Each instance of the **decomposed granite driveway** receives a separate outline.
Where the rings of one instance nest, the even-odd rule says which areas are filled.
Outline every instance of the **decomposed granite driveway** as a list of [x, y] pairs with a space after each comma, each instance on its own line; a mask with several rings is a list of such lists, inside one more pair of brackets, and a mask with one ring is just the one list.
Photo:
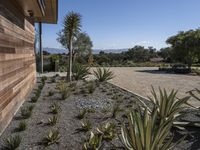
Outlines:
[[[151, 92], [151, 85], [155, 88], [159, 87], [164, 88], [169, 91], [169, 90], [174, 89], [178, 90], [178, 97], [182, 97], [186, 96], [186, 92], [195, 88], [200, 88], [200, 76], [185, 75], [171, 74], [154, 71], [152, 70], [158, 70], [158, 68], [150, 67], [111, 67], [113, 68], [109, 68], [115, 73], [115, 78], [110, 81], [112, 83], [116, 85], [140, 95], [146, 97], [149, 95], [151, 95], [150, 90]], [[197, 102], [193, 100], [190, 100], [191, 104], [200, 106], [200, 102]]]

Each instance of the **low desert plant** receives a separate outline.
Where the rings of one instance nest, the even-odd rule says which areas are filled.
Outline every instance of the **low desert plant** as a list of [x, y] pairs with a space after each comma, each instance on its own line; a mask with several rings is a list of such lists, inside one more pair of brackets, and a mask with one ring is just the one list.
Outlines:
[[44, 86], [44, 84], [40, 84], [38, 87], [39, 90], [42, 90]]
[[122, 111], [122, 110], [119, 105], [120, 104], [115, 104], [113, 107], [112, 111], [112, 115], [111, 118], [116, 118], [117, 114], [121, 111]]
[[87, 110], [85, 109], [81, 109], [83, 110], [80, 110], [77, 116], [76, 117], [76, 118], [81, 120], [82, 119], [84, 118], [87, 112]]
[[94, 92], [96, 88], [96, 83], [93, 81], [89, 81], [86, 86], [86, 87], [88, 91], [89, 94], [90, 92], [90, 94]]
[[52, 90], [48, 92], [48, 96], [53, 96], [54, 94], [54, 92]]
[[4, 140], [3, 150], [15, 150], [19, 147], [22, 140], [22, 138], [18, 135], [14, 136], [12, 136]]
[[89, 67], [81, 65], [81, 64], [76, 63], [76, 64], [73, 65], [73, 69], [72, 70], [73, 74], [73, 78], [76, 80], [82, 80], [86, 78], [90, 73], [89, 70], [91, 69]]
[[97, 128], [97, 132], [101, 135], [102, 135], [103, 140], [109, 141], [113, 139], [115, 136], [115, 124], [113, 123], [106, 123], [106, 124], [99, 128]]
[[31, 101], [32, 103], [36, 103], [38, 99], [36, 96], [33, 96], [31, 99]]
[[146, 108], [144, 114], [140, 109], [138, 110], [134, 110], [130, 112], [127, 116], [128, 120], [128, 125], [123, 124], [125, 125], [121, 128], [121, 133], [122, 137], [121, 140], [124, 145], [126, 149], [131, 150], [167, 150], [172, 149], [175, 145], [176, 144], [172, 144], [173, 137], [169, 138], [170, 132], [170, 130], [172, 126], [172, 122], [171, 120], [167, 120], [162, 124], [158, 124], [157, 121], [158, 113], [156, 109], [149, 114], [147, 109]]
[[25, 131], [27, 128], [27, 123], [24, 121], [20, 121], [20, 123], [19, 123], [17, 128], [14, 130], [17, 132]]
[[46, 80], [47, 80], [47, 77], [45, 76], [44, 75], [41, 79], [42, 84], [44, 85]]
[[81, 122], [81, 128], [78, 128], [77, 131], [84, 132], [86, 132], [90, 130], [92, 126], [89, 120], [84, 120], [86, 121]]
[[61, 107], [56, 103], [54, 103], [50, 106], [51, 112], [51, 113], [56, 114], [57, 114], [61, 111]]
[[55, 115], [49, 118], [48, 119], [48, 124], [52, 126], [56, 125], [56, 124], [58, 121], [58, 116]]
[[191, 96], [195, 99], [199, 101], [200, 101], [200, 90], [196, 88], [195, 89], [188, 92], [190, 95]]
[[59, 141], [61, 137], [59, 131], [60, 130], [50, 130], [47, 136], [43, 139], [43, 143], [47, 146], [51, 145], [57, 143], [55, 144], [59, 143]]
[[102, 150], [103, 149], [102, 144], [102, 136], [98, 134], [93, 134], [95, 133], [91, 132], [90, 137], [87, 142], [84, 143], [83, 150]]
[[40, 97], [41, 93], [41, 89], [37, 89], [35, 93], [35, 97], [38, 98]]
[[[156, 108], [158, 115], [158, 120], [161, 124], [166, 121], [169, 120], [171, 120], [176, 124], [174, 125], [180, 129], [183, 129], [182, 124], [184, 124], [180, 122], [180, 127], [178, 126], [178, 122], [175, 123], [176, 118], [181, 115], [181, 111], [182, 111], [186, 108], [185, 105], [189, 104], [187, 103], [190, 97], [188, 96], [181, 99], [179, 99], [176, 97], [177, 93], [178, 92], [173, 90], [168, 94], [165, 89], [163, 90], [162, 91], [159, 87], [159, 97], [156, 93], [153, 87], [151, 92], [153, 96], [154, 97], [149, 97], [149, 99], [152, 103], [154, 107], [155, 108]], [[152, 110], [149, 108], [147, 109], [151, 112]], [[146, 108], [147, 106], [143, 103], [141, 104], [144, 104]], [[189, 125], [189, 122], [188, 123]]]
[[32, 105], [28, 106], [27, 106], [21, 109], [21, 116], [25, 119], [29, 118], [32, 114], [32, 111], [34, 106]]
[[58, 82], [57, 88], [61, 94], [61, 98], [64, 100], [69, 97], [71, 93], [71, 89], [69, 88], [68, 84], [63, 81], [62, 80], [59, 84]]
[[98, 69], [94, 70], [94, 74], [96, 78], [99, 82], [104, 82], [109, 80], [115, 77], [114, 76], [114, 75], [112, 71], [109, 70], [111, 69], [101, 68], [96, 68]]

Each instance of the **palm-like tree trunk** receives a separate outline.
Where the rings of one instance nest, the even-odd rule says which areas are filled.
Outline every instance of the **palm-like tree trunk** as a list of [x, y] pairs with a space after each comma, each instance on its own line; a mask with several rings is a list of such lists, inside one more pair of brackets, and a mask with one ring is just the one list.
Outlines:
[[67, 77], [67, 81], [70, 82], [71, 82], [72, 78], [72, 39], [70, 40], [69, 53], [69, 59], [68, 66]]

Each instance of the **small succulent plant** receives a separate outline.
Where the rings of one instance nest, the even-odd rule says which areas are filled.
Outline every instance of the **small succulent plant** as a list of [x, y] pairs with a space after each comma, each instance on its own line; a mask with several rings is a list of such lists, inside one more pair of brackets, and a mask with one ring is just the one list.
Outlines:
[[48, 134], [43, 140], [44, 145], [48, 146], [57, 143], [55, 144], [59, 143], [59, 141], [61, 137], [59, 131], [60, 130], [50, 130]]
[[77, 131], [84, 132], [85, 132], [89, 131], [92, 127], [92, 126], [89, 120], [84, 120], [86, 121], [81, 122], [81, 128], [78, 128]]
[[82, 109], [81, 111], [80, 109], [78, 116], [77, 114], [76, 118], [81, 120], [82, 119], [84, 118], [87, 112], [87, 110], [86, 109]]
[[28, 106], [27, 106], [21, 109], [21, 116], [25, 119], [29, 118], [32, 114], [32, 111], [34, 106], [32, 105]]
[[56, 103], [54, 103], [50, 106], [51, 112], [51, 113], [56, 114], [57, 114], [61, 111], [61, 107]]
[[34, 97], [31, 98], [31, 102], [34, 103], [36, 103], [38, 99], [35, 95]]
[[61, 99], [64, 100], [69, 97], [71, 93], [71, 88], [67, 85], [69, 84], [67, 84], [63, 81], [62, 81], [58, 83], [57, 88], [61, 94]]
[[89, 81], [87, 85], [86, 86], [87, 89], [89, 94], [91, 94], [95, 91], [96, 87], [96, 85], [95, 81]]
[[102, 142], [102, 136], [98, 134], [93, 134], [95, 133], [91, 132], [90, 137], [88, 140], [88, 141], [85, 142], [83, 146], [83, 150], [102, 150], [103, 147]]
[[122, 110], [118, 104], [115, 104], [113, 107], [112, 111], [112, 115], [111, 118], [116, 118], [117, 114], [121, 111], [122, 111]]
[[14, 136], [12, 136], [7, 138], [7, 139], [4, 140], [3, 150], [16, 150], [20, 145], [22, 138], [18, 135]]
[[18, 126], [15, 130], [16, 132], [20, 132], [26, 130], [27, 128], [27, 123], [25, 121], [21, 121], [18, 125]]
[[56, 125], [56, 124], [58, 120], [58, 116], [55, 115], [49, 118], [48, 119], [48, 124], [52, 126]]
[[48, 92], [48, 96], [53, 96], [54, 94], [54, 92], [52, 90]]
[[115, 124], [113, 123], [106, 123], [106, 124], [99, 128], [97, 128], [97, 132], [101, 135], [102, 135], [103, 140], [109, 141], [113, 139], [115, 136]]

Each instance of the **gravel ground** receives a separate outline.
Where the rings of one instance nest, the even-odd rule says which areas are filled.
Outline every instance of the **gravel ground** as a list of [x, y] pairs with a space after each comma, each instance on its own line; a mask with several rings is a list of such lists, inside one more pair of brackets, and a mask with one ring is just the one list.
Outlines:
[[[200, 76], [184, 75], [175, 74], [171, 74], [167, 73], [154, 71], [154, 70], [158, 70], [158, 68], [152, 67], [113, 67], [109, 68], [115, 73], [115, 78], [111, 81], [110, 82], [116, 85], [124, 88], [140, 95], [146, 97], [151, 95], [150, 90], [151, 92], [151, 85], [155, 88], [161, 87], [162, 88], [166, 88], [166, 90], [170, 90], [174, 89], [178, 90], [178, 96], [181, 97], [187, 96], [186, 95], [185, 91], [186, 92], [195, 88], [200, 88]], [[200, 102], [199, 102], [192, 100], [189, 102], [195, 106], [200, 106]]]
[[[125, 114], [130, 109], [137, 109], [142, 105], [138, 100], [138, 96], [134, 94], [108, 83], [101, 85], [95, 89], [94, 93], [90, 94], [86, 94], [85, 91], [87, 86], [86, 86], [85, 82], [78, 82], [76, 88], [72, 92], [70, 96], [66, 100], [62, 100], [60, 94], [56, 88], [56, 83], [52, 83], [51, 80], [48, 80], [45, 85], [43, 89], [40, 97], [36, 103], [31, 103], [30, 100], [37, 88], [40, 83], [38, 83], [33, 91], [27, 99], [22, 108], [29, 105], [34, 105], [33, 113], [31, 117], [26, 120], [28, 127], [25, 131], [19, 132], [14, 131], [22, 119], [20, 110], [13, 119], [10, 124], [1, 136], [0, 139], [0, 150], [4, 143], [4, 139], [12, 135], [20, 135], [22, 138], [22, 142], [20, 145], [19, 150], [42, 150], [46, 149], [51, 150], [81, 150], [84, 142], [88, 139], [90, 131], [96, 132], [96, 128], [99, 127], [107, 122], [112, 122], [116, 124], [115, 132], [119, 134], [121, 125], [123, 123], [126, 121]], [[200, 149], [200, 144], [198, 144], [200, 141], [200, 131], [198, 128], [188, 127], [188, 130], [183, 132], [182, 131], [172, 130], [175, 134], [175, 140], [177, 140], [185, 134], [188, 134], [187, 138], [177, 146], [176, 146], [175, 150], [195, 150]], [[50, 129], [58, 129], [61, 136], [59, 144], [54, 144], [45, 148], [42, 142], [44, 137], [46, 137]], [[92, 125], [92, 129], [87, 132], [78, 132], [78, 130], [81, 126], [80, 121], [76, 117], [79, 111], [84, 108], [88, 110], [85, 119], [90, 121]], [[61, 107], [61, 112], [58, 114], [59, 120], [54, 127], [47, 124], [48, 122], [48, 118], [52, 116], [49, 107], [54, 103], [58, 103]], [[113, 141], [103, 142], [104, 146], [104, 150], [124, 150], [123, 146], [119, 139], [116, 135]], [[187, 110], [185, 116], [179, 119], [185, 120], [196, 121], [200, 122], [200, 112], [192, 110]], [[118, 115], [114, 118], [111, 117], [113, 108], [117, 105], [120, 107], [121, 111], [116, 114]], [[152, 106], [147, 100], [141, 98], [148, 106]], [[49, 91], [54, 91], [54, 96], [48, 96]], [[113, 97], [117, 95], [118, 99]]]
[[[52, 150], [81, 150], [83, 144], [89, 136], [89, 132], [77, 132], [77, 129], [81, 127], [80, 121], [75, 117], [81, 109], [85, 108], [89, 111], [86, 117], [91, 123], [93, 128], [90, 130], [95, 132], [97, 127], [108, 122], [113, 122], [117, 125], [116, 132], [120, 132], [120, 125], [122, 121], [121, 118], [125, 115], [125, 111], [118, 113], [116, 118], [111, 118], [113, 106], [118, 104], [120, 108], [124, 109], [131, 108], [129, 107], [138, 108], [140, 103], [137, 101], [136, 96], [121, 89], [113, 87], [113, 85], [109, 84], [101, 85], [95, 89], [94, 93], [86, 95], [82, 93], [84, 83], [78, 83], [76, 90], [72, 92], [71, 96], [65, 100], [61, 100], [61, 96], [56, 89], [56, 83], [47, 82], [43, 88], [42, 93], [40, 97], [36, 103], [31, 103], [30, 100], [33, 95], [34, 95], [35, 89], [31, 94], [21, 108], [26, 107], [24, 106], [34, 105], [33, 112], [31, 118], [25, 120], [27, 121], [28, 127], [25, 131], [19, 132], [14, 132], [19, 123], [22, 119], [20, 110], [13, 119], [10, 124], [1, 136], [0, 139], [0, 149], [4, 143], [4, 139], [8, 138], [11, 135], [20, 135], [22, 138], [22, 142], [20, 145], [19, 150], [31, 150], [29, 149], [38, 150], [42, 150], [45, 148], [42, 144], [43, 138], [47, 136], [50, 129], [58, 129], [61, 135], [61, 138], [59, 144], [55, 144], [48, 147], [47, 149]], [[59, 120], [56, 126], [50, 127], [52, 126], [47, 125], [48, 121], [48, 118], [52, 116], [49, 107], [56, 102], [61, 106], [61, 111], [59, 114]], [[123, 149], [120, 141], [116, 135], [112, 142], [105, 142], [104, 144], [105, 150], [115, 148], [119, 149]], [[112, 98], [115, 91], [121, 98], [120, 101], [118, 101]], [[54, 96], [48, 96], [49, 91], [54, 91]]]

